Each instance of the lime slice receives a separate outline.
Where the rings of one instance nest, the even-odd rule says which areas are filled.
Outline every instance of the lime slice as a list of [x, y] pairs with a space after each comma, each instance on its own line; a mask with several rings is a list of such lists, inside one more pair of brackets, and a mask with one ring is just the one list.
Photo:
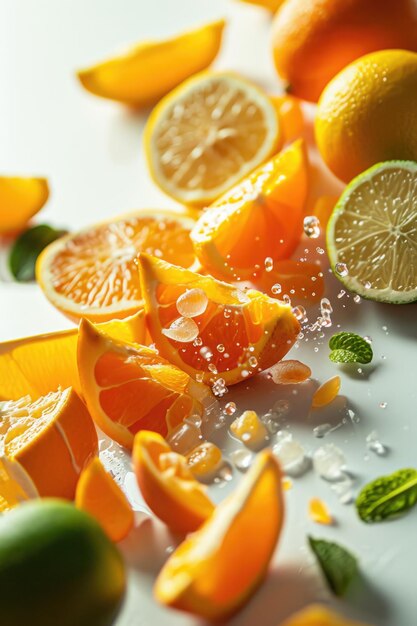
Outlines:
[[332, 214], [327, 227], [327, 248], [333, 272], [347, 289], [371, 300], [399, 304], [417, 301], [417, 163], [410, 161], [388, 161], [374, 166], [364, 172], [350, 182], [343, 193]]

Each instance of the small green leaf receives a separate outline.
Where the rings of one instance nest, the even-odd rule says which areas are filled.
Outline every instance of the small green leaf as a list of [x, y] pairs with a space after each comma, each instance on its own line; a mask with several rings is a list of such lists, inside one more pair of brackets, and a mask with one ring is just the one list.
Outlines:
[[364, 364], [370, 363], [373, 357], [373, 353], [371, 345], [362, 337], [354, 333], [345, 332], [341, 332], [332, 336], [329, 341], [329, 346], [332, 352], [330, 353], [329, 357], [333, 362], [348, 363], [352, 363], [352, 362]]
[[356, 501], [356, 506], [359, 517], [364, 521], [368, 523], [378, 522], [394, 518], [406, 512], [414, 507], [417, 502], [417, 469], [408, 468], [397, 471], [390, 475], [381, 477], [371, 482], [362, 489]]
[[35, 278], [35, 267], [36, 261], [39, 255], [45, 247], [66, 233], [64, 230], [58, 230], [46, 224], [41, 224], [27, 230], [16, 240], [10, 252], [9, 261], [9, 266], [12, 274], [16, 280], [21, 282], [30, 281]]
[[310, 536], [308, 538], [309, 544], [316, 557], [330, 588], [336, 596], [340, 596], [344, 595], [353, 578], [358, 574], [358, 563], [356, 558], [344, 548], [338, 544], [319, 539], [315, 539]]

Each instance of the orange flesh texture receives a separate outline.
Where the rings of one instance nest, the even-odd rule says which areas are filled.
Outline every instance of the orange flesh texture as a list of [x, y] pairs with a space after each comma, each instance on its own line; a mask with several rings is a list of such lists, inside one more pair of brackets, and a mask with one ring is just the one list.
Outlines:
[[121, 541], [129, 532], [134, 524], [134, 513], [125, 495], [113, 478], [105, 469], [99, 459], [95, 457], [82, 472], [77, 485], [75, 501], [77, 506], [95, 517], [111, 540], [115, 542]]
[[[216, 299], [210, 299], [210, 291], [213, 291], [213, 279], [189, 272], [180, 274], [171, 282], [159, 283], [154, 294], [147, 292], [147, 315], [151, 334], [161, 354], [193, 375], [197, 372], [204, 373], [204, 380], [208, 382], [214, 376], [207, 366], [212, 364], [224, 375], [236, 368], [246, 369], [251, 374], [268, 367], [284, 356], [294, 342], [299, 331], [299, 324], [289, 308], [282, 304], [282, 310], [276, 301], [269, 299], [254, 291], [246, 292], [248, 302], [242, 305], [239, 301], [238, 290], [224, 283], [215, 283], [219, 288]], [[193, 286], [205, 290], [209, 300], [208, 306], [203, 314], [193, 318], [199, 329], [200, 346], [175, 341], [161, 335], [160, 329], [168, 327], [179, 316], [176, 306], [177, 297]], [[209, 362], [201, 355], [201, 347], [208, 347], [214, 355]], [[256, 368], [251, 370], [247, 360], [255, 354], [258, 363]], [[151, 263], [142, 254], [141, 263], [151, 270]], [[224, 352], [219, 352], [216, 347], [220, 344], [225, 346]], [[258, 353], [256, 345], [266, 347]], [[255, 347], [254, 351], [249, 351], [249, 347]], [[269, 342], [274, 346], [269, 349]]]
[[[19, 411], [25, 420], [18, 420], [13, 428], [13, 416], [10, 421], [4, 419], [2, 428], [4, 436], [4, 449], [7, 456], [19, 462], [31, 478], [41, 497], [60, 497], [73, 500], [79, 475], [84, 467], [98, 451], [97, 435], [91, 418], [83, 403], [75, 392], [69, 389], [52, 395], [52, 402], [42, 398]], [[63, 394], [65, 394], [64, 405], [58, 409], [58, 415], [54, 412]]]
[[[163, 359], [152, 349], [144, 346], [116, 341], [96, 330], [92, 324], [83, 319], [80, 328], [80, 336], [78, 348], [78, 359], [81, 383], [92, 416], [102, 430], [124, 446], [132, 447], [134, 434], [141, 429], [148, 429], [158, 431], [164, 436], [190, 413], [193, 408], [198, 409], [198, 404], [187, 394], [190, 377], [186, 374]], [[96, 347], [96, 352], [91, 354], [91, 346]]]
[[309, 501], [309, 516], [314, 522], [325, 525], [331, 525], [333, 521], [332, 517], [325, 502], [317, 498], [314, 498]]
[[311, 376], [311, 370], [308, 366], [297, 360], [292, 360], [284, 360], [278, 363], [271, 368], [271, 373], [273, 381], [277, 384], [295, 384], [303, 382]]
[[133, 450], [133, 462], [135, 474], [144, 500], [155, 514], [173, 530], [182, 533], [192, 532], [198, 529], [201, 525], [212, 513], [214, 509], [214, 505], [208, 497], [203, 486], [195, 480], [187, 465], [185, 457], [174, 452], [161, 436], [154, 432], [141, 431], [135, 438]]
[[[211, 241], [230, 269], [223, 268], [223, 276], [227, 276], [247, 278], [259, 274], [259, 270], [264, 267], [265, 258], [269, 257], [276, 261], [287, 258], [292, 254], [300, 239], [303, 227], [303, 210], [308, 188], [307, 159], [304, 143], [296, 142], [257, 170], [244, 181], [218, 200], [202, 215], [193, 232], [199, 230], [199, 224], [220, 223], [213, 234]], [[196, 247], [200, 262], [220, 277], [218, 266], [211, 261], [209, 249]]]
[[[212, 516], [197, 533], [186, 539], [169, 559], [156, 581], [155, 592], [157, 599], [169, 605], [212, 620], [222, 620], [234, 613], [257, 587], [265, 576], [279, 537], [283, 520], [284, 507], [281, 486], [281, 477], [278, 465], [269, 452], [261, 453], [249, 472], [233, 494], [219, 505]], [[256, 528], [256, 542], [251, 550], [241, 549], [247, 539], [252, 536]]]
[[44, 271], [42, 267], [46, 252], [41, 255], [37, 263], [37, 277], [48, 298], [51, 290], [53, 299], [55, 295], [64, 297], [70, 304], [72, 308], [66, 309], [65, 301], [52, 299], [53, 304], [60, 308], [73, 319], [77, 320], [84, 316], [93, 321], [104, 321], [116, 318], [124, 318], [136, 312], [141, 303], [142, 297], [138, 276], [136, 259], [139, 253], [145, 251], [185, 267], [191, 266], [195, 259], [189, 232], [176, 218], [176, 214], [161, 216], [156, 213], [155, 217], [149, 216], [128, 216], [115, 221], [96, 225], [75, 235], [68, 236], [64, 245], [57, 247], [57, 251], [48, 262], [48, 284], [45, 284]]
[[186, 455], [187, 463], [193, 475], [199, 478], [204, 478], [213, 473], [220, 466], [222, 459], [222, 452], [216, 445], [210, 442], [205, 442], [198, 446]]
[[317, 408], [325, 406], [334, 400], [338, 394], [341, 386], [341, 381], [339, 375], [331, 378], [321, 385], [315, 392], [313, 396], [312, 403], [313, 408]]
[[259, 283], [263, 290], [270, 295], [271, 289], [275, 284], [281, 285], [281, 292], [274, 297], [282, 298], [284, 294], [289, 296], [293, 304], [303, 300], [310, 302], [316, 302], [320, 300], [324, 294], [325, 286], [321, 266], [315, 263], [303, 262], [289, 259], [275, 262], [271, 272], [264, 272], [260, 278]]

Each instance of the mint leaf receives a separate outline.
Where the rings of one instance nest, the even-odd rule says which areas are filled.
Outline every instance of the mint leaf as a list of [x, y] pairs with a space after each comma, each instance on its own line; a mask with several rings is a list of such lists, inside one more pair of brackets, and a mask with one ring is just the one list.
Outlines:
[[315, 539], [310, 536], [308, 538], [310, 547], [315, 555], [330, 588], [336, 596], [340, 596], [344, 595], [353, 578], [358, 574], [358, 563], [356, 558], [344, 548], [338, 544], [320, 539]]
[[390, 475], [381, 477], [373, 481], [364, 487], [359, 494], [356, 501], [356, 506], [359, 517], [364, 521], [368, 523], [378, 522], [394, 518], [406, 512], [415, 506], [417, 502], [417, 469], [408, 468], [397, 471]]
[[365, 364], [370, 363], [373, 357], [373, 353], [371, 345], [363, 338], [355, 333], [345, 332], [341, 332], [332, 336], [329, 341], [329, 347], [332, 351], [329, 356], [330, 360], [339, 363], [358, 363]]
[[46, 224], [41, 224], [27, 230], [15, 241], [9, 256], [9, 266], [12, 274], [16, 280], [21, 282], [30, 281], [35, 278], [35, 267], [36, 261], [39, 255], [45, 247], [67, 232], [63, 230], [58, 230]]

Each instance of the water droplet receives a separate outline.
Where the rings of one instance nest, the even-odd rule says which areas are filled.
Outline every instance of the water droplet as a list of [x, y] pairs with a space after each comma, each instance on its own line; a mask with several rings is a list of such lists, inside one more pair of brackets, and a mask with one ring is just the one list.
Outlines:
[[257, 358], [254, 356], [250, 356], [248, 360], [248, 363], [251, 368], [253, 368], [257, 367], [258, 363]]
[[218, 397], [221, 397], [227, 393], [228, 391], [225, 381], [223, 378], [219, 378], [213, 383], [212, 388], [213, 394]]
[[346, 464], [346, 460], [342, 450], [332, 443], [324, 445], [316, 450], [313, 455], [313, 465], [316, 472], [323, 478], [327, 480], [334, 480], [338, 478]]
[[346, 264], [340, 262], [335, 264], [335, 272], [341, 276], [343, 277], [348, 275], [348, 268]]
[[204, 291], [198, 288], [193, 288], [180, 295], [176, 302], [177, 310], [183, 317], [192, 318], [200, 315], [204, 313], [208, 304], [208, 299]]
[[266, 257], [264, 263], [266, 272], [271, 272], [273, 268], [274, 263], [272, 258], [270, 257]]
[[361, 297], [357, 294], [353, 297], [353, 299], [355, 303], [359, 303], [361, 301]]
[[300, 305], [298, 305], [292, 309], [292, 311], [297, 320], [301, 321], [306, 319], [306, 311], [304, 307]]
[[353, 485], [353, 481], [351, 477], [345, 472], [341, 472], [339, 477], [337, 481], [332, 483], [331, 488], [337, 496], [340, 503], [345, 505], [350, 504], [353, 500], [353, 493], [352, 489]]
[[251, 465], [254, 458], [254, 454], [250, 451], [245, 449], [239, 449], [234, 451], [230, 454], [230, 458], [236, 469], [243, 472], [247, 470]]
[[318, 238], [320, 235], [320, 223], [319, 219], [315, 216], [306, 216], [303, 223], [304, 229], [304, 233], [310, 238]]
[[369, 281], [365, 281], [364, 286], [365, 289], [370, 289], [371, 287], [371, 283]]
[[337, 296], [340, 300], [346, 293], [346, 291], [344, 290], [340, 290], [340, 291]]
[[162, 329], [162, 334], [175, 341], [183, 343], [188, 343], [193, 341], [197, 338], [199, 333], [199, 329], [196, 323], [191, 318], [180, 317], [171, 323], [170, 327], [166, 329]]
[[225, 349], [225, 346], [222, 344], [218, 344], [216, 348], [219, 353], [224, 353]]
[[365, 336], [363, 337], [366, 342], [370, 344], [372, 344], [372, 338], [369, 336]]
[[321, 314], [323, 317], [330, 316], [333, 311], [332, 305], [331, 304], [328, 298], [322, 298], [320, 304], [320, 308]]
[[224, 412], [228, 415], [233, 415], [236, 411], [237, 408], [235, 403], [234, 402], [230, 402], [226, 404], [224, 408]]
[[200, 354], [205, 360], [210, 361], [213, 356], [213, 354], [211, 350], [207, 346], [203, 346], [200, 350]]
[[333, 426], [329, 423], [323, 423], [313, 428], [313, 435], [317, 438], [323, 438], [333, 430]]
[[284, 294], [282, 299], [286, 304], [291, 305], [291, 301], [290, 297], [286, 294]]
[[366, 438], [366, 445], [369, 450], [373, 452], [379, 456], [384, 456], [386, 453], [386, 448], [381, 442], [376, 431], [372, 431]]
[[306, 457], [305, 450], [299, 442], [293, 439], [291, 434], [287, 431], [279, 431], [277, 434], [277, 442], [273, 447], [273, 452], [278, 458], [285, 473], [289, 475], [298, 476], [305, 469]]
[[[316, 252], [321, 255], [322, 255], [326, 252], [325, 251], [324, 249], [320, 247], [316, 247]], [[319, 276], [322, 277], [322, 273], [320, 273]]]
[[279, 283], [275, 283], [271, 288], [271, 292], [275, 295], [279, 294], [282, 292], [282, 288], [280, 284]]
[[382, 409], [385, 409], [387, 406], [387, 402], [384, 401], [379, 403], [379, 407]]

